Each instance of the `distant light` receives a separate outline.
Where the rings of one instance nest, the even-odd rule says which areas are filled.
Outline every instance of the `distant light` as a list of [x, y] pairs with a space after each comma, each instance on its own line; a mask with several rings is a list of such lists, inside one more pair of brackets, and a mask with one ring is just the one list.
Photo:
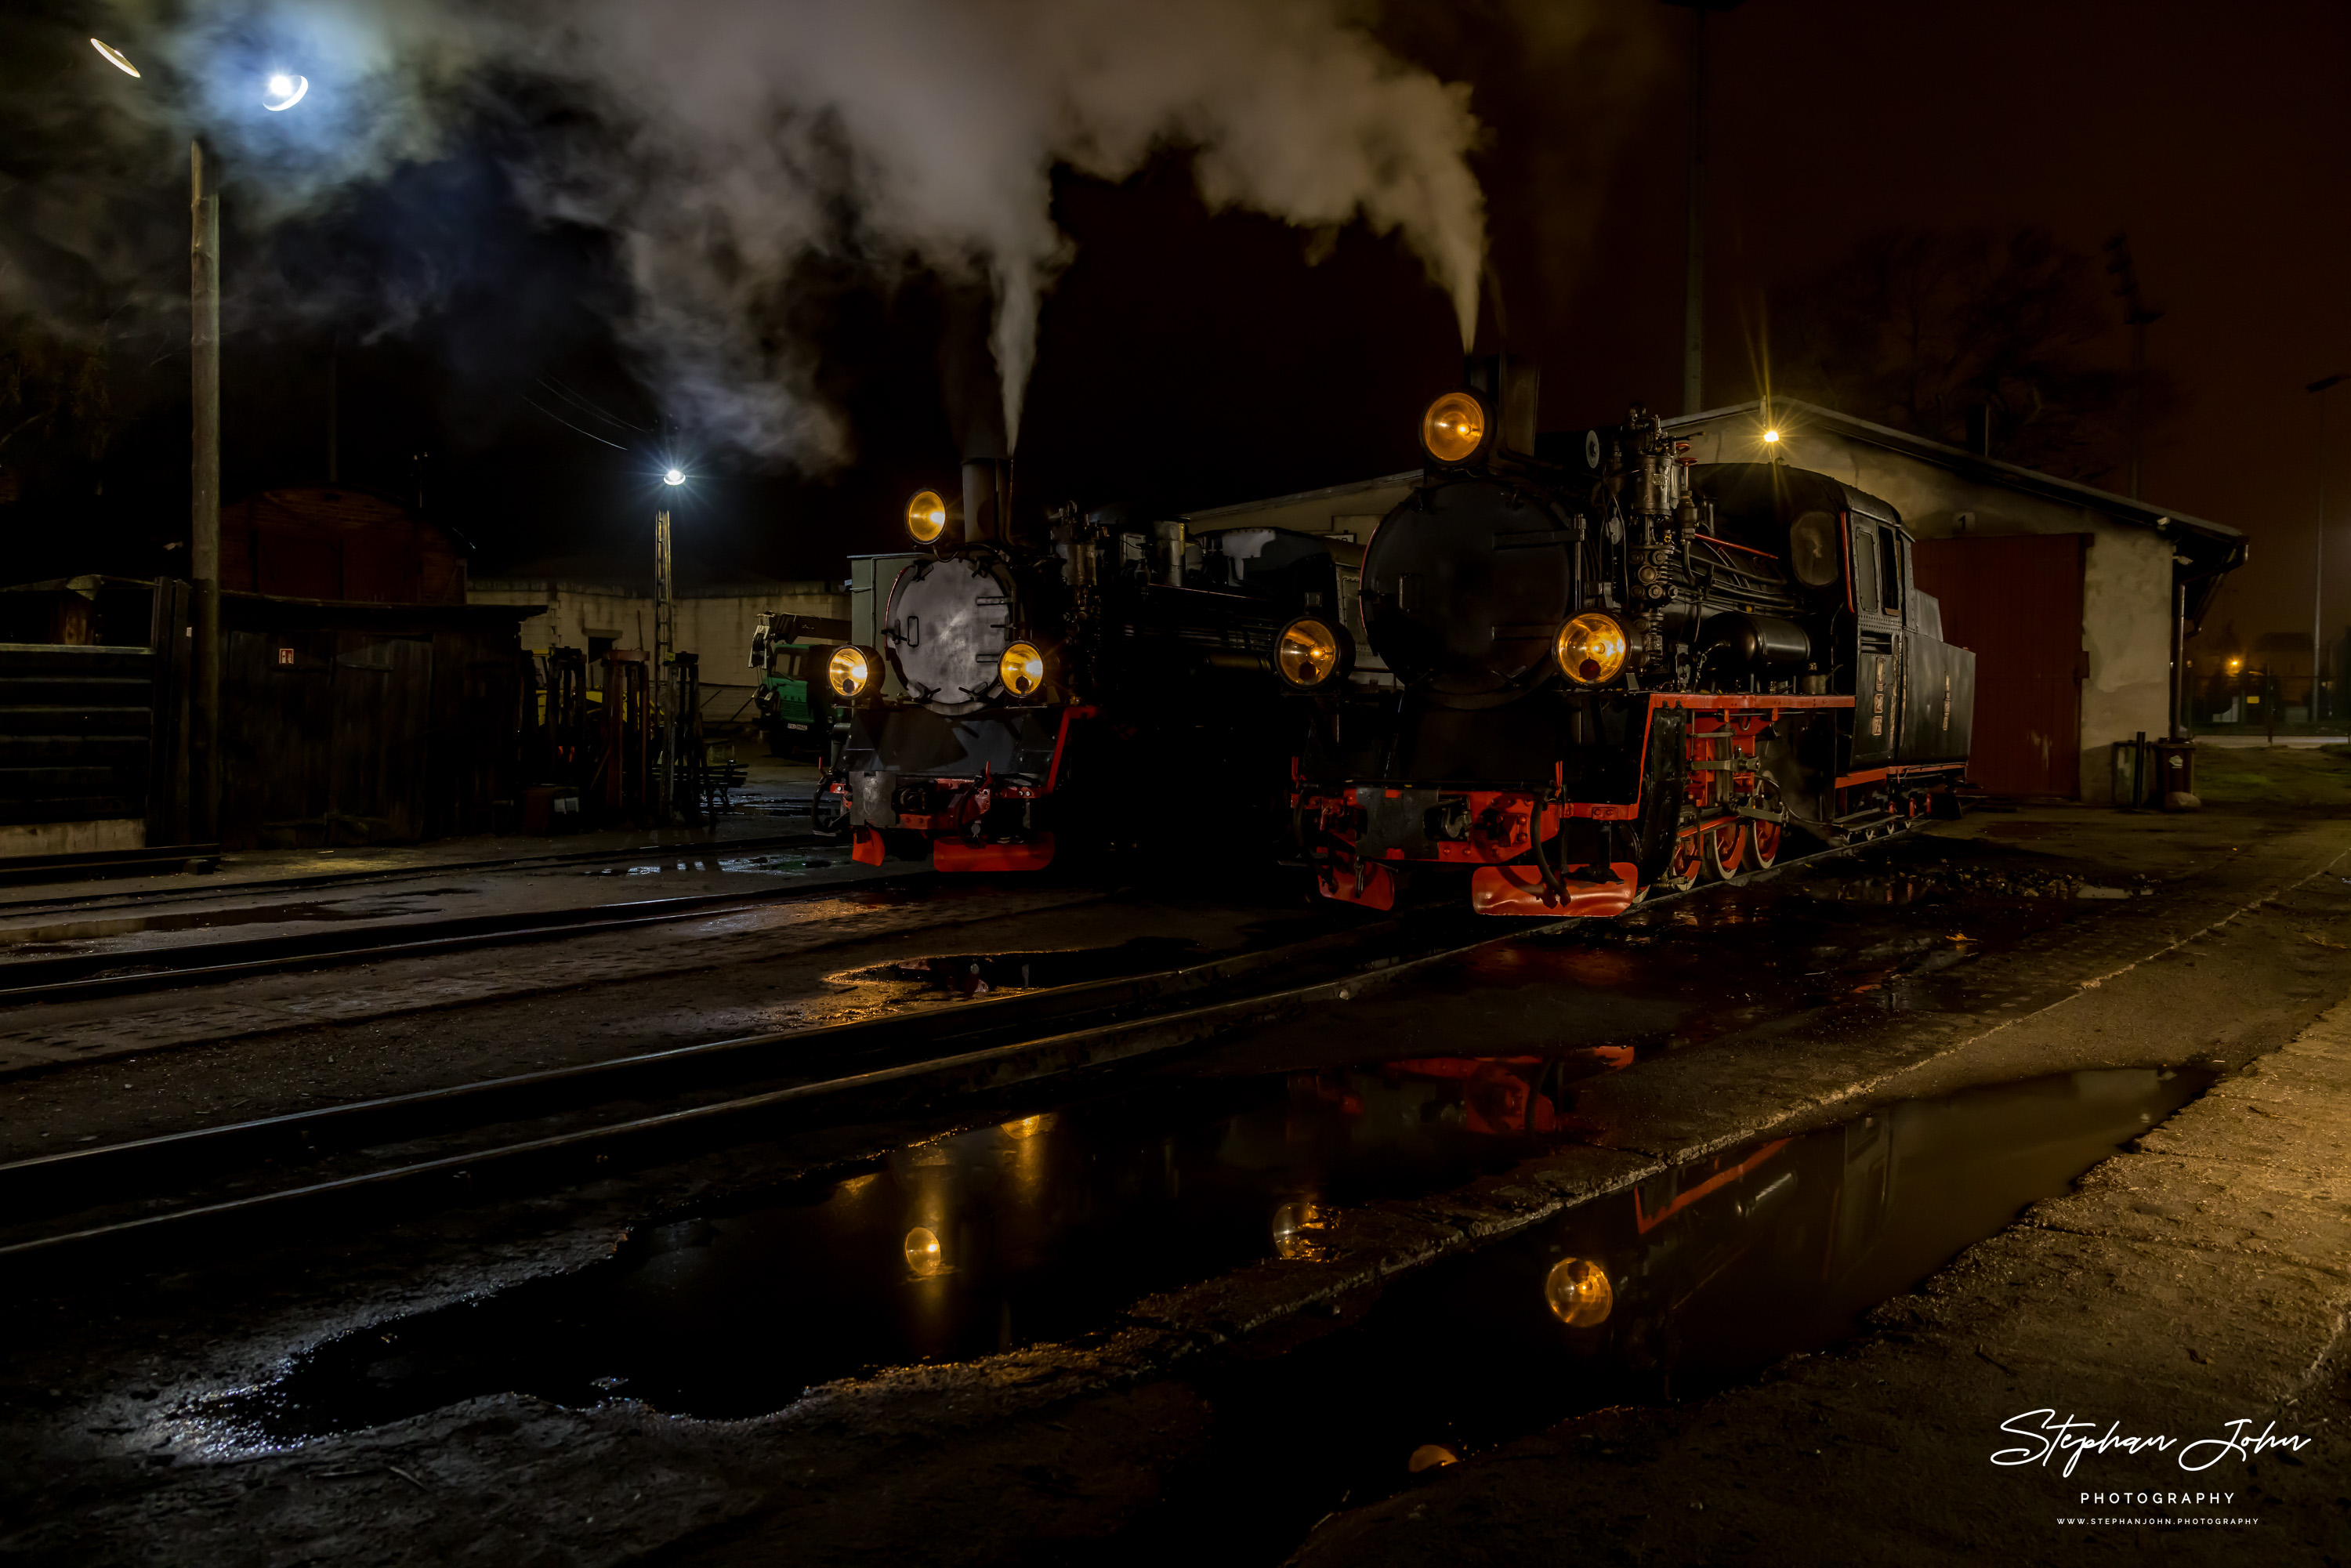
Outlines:
[[685, 481], [685, 476], [682, 470], [673, 467], [666, 471], [664, 476], [665, 483], [673, 486], [681, 485]]
[[281, 112], [293, 107], [303, 99], [309, 85], [306, 77], [278, 73], [271, 76], [266, 84], [267, 96], [264, 99], [264, 108], [273, 112]]
[[1762, 439], [1768, 444], [1776, 444], [1781, 439], [1780, 433], [1775, 429], [1767, 429], [1763, 434]]
[[97, 51], [109, 62], [133, 78], [140, 78], [141, 74], [124, 54], [111, 46], [93, 37], [89, 41]]

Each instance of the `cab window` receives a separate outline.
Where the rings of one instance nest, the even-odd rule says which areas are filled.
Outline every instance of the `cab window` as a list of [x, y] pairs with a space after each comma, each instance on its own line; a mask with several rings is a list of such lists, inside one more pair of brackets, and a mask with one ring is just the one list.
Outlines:
[[1903, 609], [1902, 597], [1901, 546], [1896, 529], [1882, 525], [1877, 530], [1880, 543], [1879, 603], [1882, 612], [1890, 616], [1899, 616]]
[[1874, 609], [1877, 601], [1877, 577], [1875, 529], [1857, 526], [1853, 531], [1853, 602], [1856, 610], [1865, 612]]

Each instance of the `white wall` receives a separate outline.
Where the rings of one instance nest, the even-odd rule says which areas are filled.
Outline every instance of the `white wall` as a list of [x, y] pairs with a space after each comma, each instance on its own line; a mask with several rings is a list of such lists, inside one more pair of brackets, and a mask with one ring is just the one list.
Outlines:
[[[546, 611], [520, 623], [521, 646], [536, 653], [559, 646], [585, 649], [590, 637], [611, 636], [617, 648], [649, 651], [653, 638], [654, 606], [651, 595], [620, 587], [563, 580], [478, 579], [468, 584], [469, 603], [545, 604]], [[805, 581], [701, 591], [680, 597], [676, 602], [678, 651], [700, 655], [705, 682], [757, 684], [747, 659], [758, 613], [771, 612], [846, 620], [849, 597], [831, 583]]]

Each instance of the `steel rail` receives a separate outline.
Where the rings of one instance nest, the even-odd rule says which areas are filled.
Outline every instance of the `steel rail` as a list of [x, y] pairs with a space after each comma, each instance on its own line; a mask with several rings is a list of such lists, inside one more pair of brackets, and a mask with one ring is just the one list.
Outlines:
[[462, 874], [505, 869], [571, 866], [607, 861], [641, 861], [686, 855], [731, 855], [795, 848], [846, 847], [839, 836], [805, 831], [737, 840], [648, 845], [415, 864], [411, 866], [383, 865], [266, 878], [240, 879], [211, 873], [190, 873], [213, 879], [205, 883], [129, 892], [119, 889], [72, 895], [0, 900], [0, 918], [17, 919], [49, 910], [83, 910], [111, 905], [145, 907], [162, 901], [181, 902], [229, 897], [254, 891], [282, 891]]
[[[302, 967], [332, 967], [635, 928], [847, 891], [894, 885], [929, 872], [912, 869], [783, 887], [598, 905], [377, 926], [360, 932], [328, 932], [0, 963], [0, 1009], [213, 985]], [[127, 973], [81, 973], [128, 965], [155, 966]], [[27, 974], [66, 977], [26, 984], [12, 983]]]

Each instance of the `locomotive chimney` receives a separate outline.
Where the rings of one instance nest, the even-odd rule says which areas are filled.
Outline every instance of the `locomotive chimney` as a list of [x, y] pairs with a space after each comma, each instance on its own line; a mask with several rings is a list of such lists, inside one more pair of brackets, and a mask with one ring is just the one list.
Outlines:
[[1006, 545], [1011, 542], [1009, 514], [1010, 464], [1008, 459], [985, 458], [967, 460], [963, 465], [963, 536], [966, 542], [989, 541]]
[[1498, 411], [1499, 418], [1499, 444], [1520, 455], [1532, 455], [1536, 449], [1540, 378], [1539, 366], [1531, 360], [1504, 353], [1469, 356], [1465, 364], [1465, 382]]

